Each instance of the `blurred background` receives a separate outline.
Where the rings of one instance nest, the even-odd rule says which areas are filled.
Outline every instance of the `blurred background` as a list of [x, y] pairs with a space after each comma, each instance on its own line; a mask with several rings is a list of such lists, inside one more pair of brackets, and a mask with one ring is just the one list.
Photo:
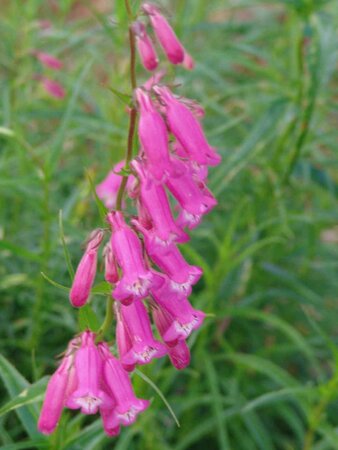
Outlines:
[[[56, 285], [71, 286], [61, 240], [65, 240], [74, 265], [78, 264], [88, 232], [102, 224], [93, 196], [89, 178], [97, 185], [125, 151], [128, 118], [124, 104], [109, 88], [129, 93], [128, 72], [127, 20], [122, 0], [108, 0], [0, 0], [0, 297], [1, 301], [0, 358], [0, 449], [133, 450], [257, 450], [338, 450], [338, 326], [337, 278], [338, 262], [338, 161], [337, 157], [338, 113], [337, 38], [338, 10], [337, 0], [174, 0], [161, 3], [185, 46], [196, 60], [196, 70], [169, 69], [169, 78], [180, 85], [176, 92], [199, 101], [206, 109], [204, 124], [209, 141], [222, 153], [222, 164], [211, 170], [210, 185], [220, 204], [192, 234], [192, 242], [181, 248], [189, 261], [204, 268], [204, 276], [195, 289], [191, 302], [209, 314], [202, 328], [188, 341], [193, 355], [190, 367], [179, 373], [165, 358], [141, 369], [170, 404], [180, 423], [179, 428], [157, 391], [138, 374], [132, 376], [137, 395], [152, 399], [152, 405], [133, 426], [122, 430], [120, 437], [109, 440], [103, 433], [99, 419], [65, 412], [57, 433], [46, 439], [36, 431], [36, 422], [47, 378], [56, 368], [55, 358], [78, 329], [78, 314], [69, 304], [67, 290]], [[48, 52], [63, 61], [61, 70], [47, 69], [36, 57], [36, 51]], [[95, 294], [92, 304], [99, 318], [103, 318], [105, 298]], [[138, 66], [138, 83], [146, 80], [146, 73]], [[17, 396], [28, 387], [26, 395]]]

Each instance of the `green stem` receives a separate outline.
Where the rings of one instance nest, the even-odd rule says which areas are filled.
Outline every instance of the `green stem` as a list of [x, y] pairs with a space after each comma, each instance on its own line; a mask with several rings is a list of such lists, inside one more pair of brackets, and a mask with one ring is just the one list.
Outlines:
[[[127, 148], [125, 158], [125, 171], [130, 169], [129, 165], [132, 158], [134, 137], [135, 133], [137, 117], [137, 110], [133, 104], [130, 111], [129, 127], [127, 144]], [[134, 91], [137, 85], [136, 74], [136, 58], [135, 37], [130, 25], [129, 23], [129, 35], [130, 57], [130, 84], [132, 92]], [[129, 175], [124, 175], [117, 195], [116, 210], [121, 210], [122, 206], [122, 202]], [[133, 21], [133, 16], [131, 8], [128, 0], [125, 0], [126, 9], [128, 14], [129, 22]]]
[[113, 299], [111, 295], [110, 294], [107, 298], [105, 318], [97, 334], [97, 336], [96, 340], [99, 341], [103, 338], [110, 328], [114, 317], [113, 310]]
[[[136, 72], [136, 56], [135, 37], [131, 27], [131, 23], [133, 20], [133, 15], [129, 0], [125, 0], [126, 12], [127, 10], [129, 25], [129, 35], [130, 57], [130, 84], [132, 92], [134, 91], [137, 85]], [[129, 126], [127, 142], [127, 148], [125, 156], [125, 170], [130, 170], [130, 164], [133, 154], [133, 150], [134, 138], [136, 129], [137, 115], [136, 107], [132, 104], [129, 119]], [[111, 325], [114, 316], [113, 311], [113, 300], [110, 295], [107, 299], [105, 318], [97, 334], [97, 341], [104, 337]], [[116, 210], [120, 211], [122, 208], [122, 202], [129, 175], [124, 175], [117, 195]]]

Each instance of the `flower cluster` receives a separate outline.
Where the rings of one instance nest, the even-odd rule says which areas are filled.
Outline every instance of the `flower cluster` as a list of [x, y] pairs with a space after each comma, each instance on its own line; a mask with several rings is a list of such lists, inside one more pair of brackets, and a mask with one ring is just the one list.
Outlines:
[[70, 342], [60, 365], [49, 381], [42, 410], [39, 418], [38, 425], [39, 430], [46, 434], [53, 432], [59, 420], [64, 406], [70, 409], [80, 409], [82, 413], [90, 415], [95, 414], [99, 411], [102, 419], [104, 430], [108, 436], [118, 435], [121, 425], [126, 426], [132, 424], [139, 413], [148, 407], [149, 402], [135, 397], [128, 375], [123, 368], [119, 360], [112, 355], [106, 343], [102, 342], [96, 345], [94, 332], [86, 331]]
[[[148, 406], [147, 401], [135, 399], [128, 375], [138, 365], [148, 364], [154, 359], [168, 355], [173, 365], [180, 370], [190, 363], [190, 352], [186, 341], [192, 332], [202, 325], [205, 314], [191, 305], [188, 298], [202, 274], [201, 268], [188, 264], [177, 245], [191, 239], [187, 231], [196, 227], [217, 202], [207, 187], [208, 166], [218, 165], [220, 157], [207, 141], [200, 122], [204, 109], [193, 101], [177, 96], [162, 82], [163, 72], [157, 72], [142, 86], [135, 89], [133, 95], [133, 110], [139, 117], [138, 127], [139, 149], [138, 156], [119, 162], [97, 188], [97, 194], [108, 209], [106, 217], [109, 230], [97, 229], [90, 234], [84, 253], [77, 268], [70, 292], [71, 305], [78, 308], [84, 306], [89, 299], [96, 273], [99, 248], [109, 232], [109, 237], [103, 250], [105, 280], [112, 286], [113, 309], [116, 321], [116, 339], [118, 359], [112, 355], [107, 344], [89, 330], [71, 341], [60, 366], [50, 380], [38, 427], [42, 432], [49, 433], [55, 429], [63, 407], [80, 410], [85, 414], [100, 412], [107, 435], [117, 434], [120, 426], [132, 424], [137, 414]], [[189, 68], [193, 68], [193, 62], [165, 18], [155, 5], [144, 3], [142, 9], [169, 61]], [[147, 31], [147, 24], [138, 20], [129, 26], [146, 70], [155, 70], [159, 64], [156, 50]], [[121, 198], [126, 192], [136, 214], [131, 215], [124, 212], [127, 202]], [[158, 338], [153, 331], [153, 324], [157, 330]], [[52, 396], [57, 397], [57, 401], [51, 402]]]

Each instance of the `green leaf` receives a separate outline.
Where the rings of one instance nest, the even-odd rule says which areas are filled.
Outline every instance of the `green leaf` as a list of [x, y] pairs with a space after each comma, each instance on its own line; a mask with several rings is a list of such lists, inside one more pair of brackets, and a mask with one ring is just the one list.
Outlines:
[[[21, 392], [30, 387], [30, 384], [4, 356], [0, 354], [0, 376], [11, 399], [16, 398]], [[30, 404], [17, 409], [16, 412], [21, 422], [29, 436], [33, 438], [40, 435], [36, 427], [38, 415], [38, 409], [36, 405]]]
[[79, 314], [78, 318], [80, 330], [83, 331], [87, 329], [89, 329], [92, 331], [96, 332], [100, 329], [100, 324], [98, 319], [90, 304], [86, 304], [86, 305], [80, 308], [79, 310]]
[[1, 446], [1, 450], [29, 450], [46, 449], [50, 448], [50, 446], [46, 440], [47, 439], [40, 438], [36, 438], [38, 439], [27, 440], [20, 442]]
[[94, 286], [91, 291], [93, 293], [91, 294], [104, 295], [111, 295], [112, 289], [112, 288], [111, 284], [105, 281], [102, 281]]
[[173, 418], [176, 423], [177, 427], [180, 427], [180, 424], [172, 408], [162, 392], [161, 391], [151, 379], [149, 378], [139, 370], [135, 368], [135, 373], [139, 376], [148, 384], [153, 388], [160, 397], [168, 409]]
[[227, 426], [223, 423], [222, 412], [222, 406], [221, 393], [219, 389], [219, 385], [218, 380], [217, 373], [210, 359], [204, 354], [204, 365], [209, 385], [209, 388], [212, 396], [212, 400], [211, 405], [215, 415], [217, 425], [219, 446], [220, 450], [225, 450], [230, 449], [229, 441], [227, 434]]
[[62, 210], [60, 210], [59, 213], [59, 227], [60, 237], [66, 262], [67, 264], [68, 270], [71, 280], [73, 280], [74, 276], [74, 270], [72, 264], [70, 255], [66, 243], [64, 234], [63, 221], [62, 214]]
[[115, 89], [111, 87], [109, 87], [109, 89], [120, 101], [124, 103], [124, 104], [129, 106], [131, 104], [132, 98], [131, 96]]
[[87, 178], [89, 182], [91, 192], [94, 197], [95, 202], [99, 212], [101, 219], [103, 223], [106, 223], [106, 220], [105, 220], [108, 210], [103, 203], [99, 198], [97, 195], [95, 185], [88, 171], [86, 171]]
[[1, 416], [9, 412], [25, 405], [33, 403], [42, 400], [44, 396], [45, 391], [49, 377], [44, 377], [35, 383], [26, 388], [17, 396], [8, 402], [0, 408], [0, 416]]
[[56, 282], [47, 276], [45, 273], [41, 272], [41, 274], [49, 283], [58, 288], [64, 291], [69, 292], [70, 290], [71, 289], [67, 287]]

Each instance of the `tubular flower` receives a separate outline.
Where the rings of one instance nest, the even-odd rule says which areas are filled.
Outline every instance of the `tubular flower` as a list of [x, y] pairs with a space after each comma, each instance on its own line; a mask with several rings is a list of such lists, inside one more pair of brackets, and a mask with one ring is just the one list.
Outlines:
[[99, 349], [103, 359], [103, 376], [104, 382], [115, 402], [114, 406], [110, 408], [101, 407], [100, 413], [103, 418], [105, 431], [109, 430], [115, 434], [120, 425], [127, 426], [135, 422], [137, 415], [146, 409], [149, 405], [149, 401], [136, 398], [127, 372], [122, 367], [121, 362], [110, 353], [109, 348], [106, 343], [100, 343]]
[[169, 155], [168, 132], [164, 121], [160, 113], [155, 108], [149, 95], [141, 89], [139, 87], [135, 92], [136, 98], [138, 102], [140, 110], [140, 116], [138, 132], [142, 149], [146, 157], [147, 165], [147, 169], [153, 178], [159, 182], [163, 180], [170, 167]]
[[167, 277], [161, 287], [152, 289], [151, 293], [155, 303], [153, 306], [153, 315], [155, 323], [157, 324], [161, 335], [164, 341], [168, 345], [173, 346], [180, 340], [184, 340], [190, 335], [192, 331], [198, 328], [202, 325], [205, 315], [202, 311], [195, 310], [186, 297], [180, 298], [171, 288], [170, 281]]
[[146, 70], [152, 71], [156, 69], [158, 65], [158, 60], [157, 55], [151, 40], [149, 36], [146, 31], [144, 24], [138, 21], [133, 23], [132, 29], [136, 37], [136, 42], [141, 61]]
[[100, 382], [102, 375], [102, 361], [97, 347], [95, 344], [95, 334], [88, 331], [88, 332], [83, 333], [80, 347], [75, 354], [75, 369], [77, 377], [77, 387], [67, 400], [66, 404], [69, 409], [81, 409], [82, 414], [96, 414], [100, 406], [109, 407], [113, 402], [111, 398], [100, 388]]
[[81, 259], [76, 271], [72, 286], [70, 292], [70, 300], [73, 306], [80, 307], [86, 303], [89, 297], [91, 288], [95, 278], [97, 267], [97, 254], [104, 235], [103, 230], [99, 229], [93, 231], [88, 241], [85, 252]]
[[156, 184], [148, 177], [145, 169], [140, 162], [134, 161], [133, 166], [138, 175], [140, 183], [140, 189], [139, 200], [141, 208], [141, 217], [145, 211], [147, 216], [149, 218], [157, 238], [159, 242], [169, 243], [174, 241], [179, 242], [186, 242], [190, 237], [176, 224], [172, 214], [167, 196], [164, 189], [161, 185]]
[[71, 369], [74, 362], [74, 348], [76, 348], [76, 340], [73, 340], [69, 345], [65, 355], [60, 365], [56, 371], [51, 377], [48, 383], [43, 404], [38, 421], [38, 430], [44, 434], [51, 434], [57, 426], [64, 406], [68, 386], [71, 385]]
[[208, 143], [200, 124], [191, 111], [173, 95], [167, 87], [154, 86], [154, 90], [159, 96], [165, 106], [166, 116], [170, 130], [192, 159], [200, 164], [216, 165], [220, 163], [221, 158]]
[[183, 63], [185, 56], [185, 51], [183, 46], [177, 37], [174, 31], [164, 16], [160, 12], [158, 8], [154, 5], [149, 3], [144, 3], [142, 8], [145, 13], [149, 15], [150, 21], [155, 33], [157, 38], [167, 57], [172, 64], [178, 64]]
[[153, 276], [150, 270], [147, 267], [143, 255], [141, 243], [137, 235], [125, 222], [123, 216], [120, 212], [112, 212], [107, 215], [107, 220], [112, 229], [111, 244], [112, 251], [118, 265], [122, 271], [122, 277], [117, 282], [112, 294], [114, 298], [127, 304], [138, 298], [139, 299], [145, 298], [148, 295]]
[[151, 329], [150, 321], [145, 307], [140, 300], [136, 300], [128, 306], [122, 305], [116, 307], [116, 312], [118, 325], [117, 332], [117, 339], [119, 350], [119, 354], [123, 367], [127, 370], [133, 370], [136, 364], [147, 364], [154, 358], [159, 358], [163, 356], [167, 353], [164, 345], [154, 339]]

